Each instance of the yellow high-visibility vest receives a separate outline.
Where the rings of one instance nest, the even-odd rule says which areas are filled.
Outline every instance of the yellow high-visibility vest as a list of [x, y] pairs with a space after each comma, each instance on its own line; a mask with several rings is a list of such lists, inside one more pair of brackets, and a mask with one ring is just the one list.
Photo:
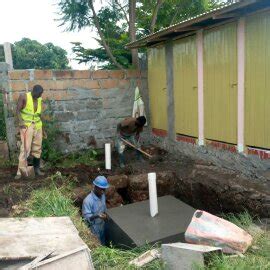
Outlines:
[[25, 108], [21, 110], [21, 116], [23, 120], [25, 125], [28, 127], [33, 123], [35, 123], [36, 130], [42, 128], [42, 122], [40, 116], [41, 116], [42, 106], [42, 99], [41, 97], [37, 99], [37, 109], [35, 113], [34, 108], [34, 104], [31, 92], [28, 92], [26, 95], [27, 99], [26, 100], [26, 104]]

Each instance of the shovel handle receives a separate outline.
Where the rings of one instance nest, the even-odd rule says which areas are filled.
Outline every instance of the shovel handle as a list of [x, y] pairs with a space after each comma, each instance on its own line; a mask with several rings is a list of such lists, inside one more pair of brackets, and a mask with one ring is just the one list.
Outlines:
[[138, 151], [142, 153], [147, 156], [147, 157], [152, 158], [152, 155], [151, 155], [144, 151], [139, 148], [138, 148], [134, 145], [128, 141], [122, 138], [120, 139], [126, 144], [132, 147]]

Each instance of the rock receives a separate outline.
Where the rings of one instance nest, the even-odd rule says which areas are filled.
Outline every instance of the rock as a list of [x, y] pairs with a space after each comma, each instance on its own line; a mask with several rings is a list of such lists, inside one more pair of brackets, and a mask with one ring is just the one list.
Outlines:
[[130, 198], [132, 203], [138, 202], [141, 201], [148, 200], [149, 196], [149, 194], [148, 190], [146, 191], [131, 191], [130, 194]]
[[116, 189], [123, 188], [127, 188], [128, 186], [129, 180], [127, 175], [113, 175], [115, 176], [110, 176], [108, 177], [108, 181], [110, 184], [111, 185], [115, 186]]
[[107, 204], [107, 208], [111, 208], [116, 207], [123, 205], [123, 203], [124, 203], [122, 198], [116, 191], [111, 198], [110, 196], [110, 199], [107, 198], [106, 202]]
[[[158, 172], [157, 175], [157, 190], [159, 195], [172, 194], [174, 190], [175, 184], [175, 177], [173, 173], [169, 171], [165, 171], [163, 172]], [[142, 190], [148, 190], [148, 174], [138, 174], [140, 175], [135, 175], [129, 176], [129, 190], [135, 191]]]
[[106, 198], [107, 200], [113, 198], [115, 193], [116, 193], [116, 189], [115, 186], [111, 185], [110, 186], [106, 191]]
[[82, 205], [84, 198], [91, 192], [92, 188], [92, 186], [90, 185], [85, 185], [87, 186], [78, 187], [74, 188], [73, 193], [73, 198], [72, 198], [75, 202], [76, 205]]

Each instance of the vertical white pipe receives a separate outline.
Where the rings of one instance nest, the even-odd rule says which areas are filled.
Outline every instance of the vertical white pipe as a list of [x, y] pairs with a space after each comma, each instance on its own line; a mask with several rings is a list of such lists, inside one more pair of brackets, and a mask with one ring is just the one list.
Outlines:
[[151, 217], [155, 217], [158, 213], [158, 208], [157, 195], [156, 178], [156, 173], [148, 173], [148, 178], [149, 194], [150, 212]]
[[106, 143], [105, 146], [105, 167], [107, 170], [111, 170], [111, 145], [110, 143]]

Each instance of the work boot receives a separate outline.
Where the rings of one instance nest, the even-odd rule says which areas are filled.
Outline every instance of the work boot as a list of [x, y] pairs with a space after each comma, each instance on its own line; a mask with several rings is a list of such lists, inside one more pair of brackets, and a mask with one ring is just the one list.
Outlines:
[[136, 152], [136, 157], [138, 161], [143, 162], [144, 162], [144, 159], [141, 152], [137, 151]]
[[33, 160], [33, 164], [36, 177], [37, 176], [42, 176], [46, 175], [44, 173], [40, 171], [40, 160], [39, 158], [35, 158], [34, 156]]
[[14, 180], [20, 180], [21, 179], [21, 175], [19, 174], [17, 174], [14, 178]]
[[119, 154], [119, 158], [120, 168], [125, 168], [125, 163], [124, 154]]

